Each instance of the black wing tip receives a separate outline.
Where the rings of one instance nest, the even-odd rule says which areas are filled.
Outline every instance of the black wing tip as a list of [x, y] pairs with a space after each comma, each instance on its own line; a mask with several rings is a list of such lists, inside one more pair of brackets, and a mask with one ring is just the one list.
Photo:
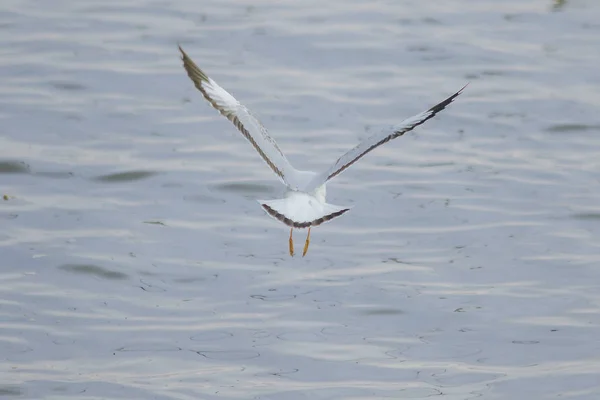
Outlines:
[[312, 221], [307, 221], [303, 222], [295, 221], [278, 212], [266, 204], [261, 203], [261, 207], [271, 216], [276, 219], [288, 226], [294, 228], [301, 229], [320, 225], [342, 215], [351, 209], [349, 208], [343, 209], [339, 211], [326, 215]]
[[208, 82], [209, 80], [208, 76], [204, 72], [201, 68], [196, 65], [195, 63], [187, 54], [183, 49], [179, 43], [178, 46], [179, 50], [181, 53], [181, 60], [183, 61], [183, 65], [189, 77], [194, 83], [199, 90], [203, 90], [197, 85], [201, 85], [196, 79], [196, 75], [202, 81]]
[[177, 45], [182, 57], [182, 59], [185, 57], [190, 58], [187, 55], [187, 54], [182, 47], [180, 43], [177, 44]]
[[470, 83], [471, 82], [467, 82], [464, 86], [452, 95], [447, 98], [441, 102], [430, 108], [428, 111], [433, 113], [433, 115], [441, 111], [455, 100], [467, 87]]
[[177, 45], [179, 50], [181, 54], [181, 59], [184, 60], [186, 59], [184, 58], [190, 58], [187, 55], [187, 54], [183, 49], [179, 43]]
[[407, 132], [412, 130], [418, 126], [421, 125], [430, 119], [436, 116], [439, 112], [443, 110], [457, 98], [471, 82], [467, 82], [464, 86], [452, 95], [447, 98], [439, 103], [435, 105], [420, 115], [424, 115], [421, 119], [417, 121], [413, 124], [398, 131], [394, 132], [395, 136], [386, 138], [372, 147], [374, 148], [386, 142], [395, 137], [401, 136]]
[[195, 63], [193, 61], [187, 54], [183, 49], [180, 44], [178, 44], [178, 48], [181, 54], [181, 59], [186, 70], [188, 70], [188, 66], [191, 64], [193, 66], [195, 66]]

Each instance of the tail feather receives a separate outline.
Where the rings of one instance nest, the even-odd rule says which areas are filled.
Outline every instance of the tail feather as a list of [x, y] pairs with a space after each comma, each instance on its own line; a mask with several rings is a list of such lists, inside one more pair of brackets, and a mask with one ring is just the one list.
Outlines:
[[320, 202], [314, 197], [308, 194], [299, 192], [296, 192], [291, 195], [283, 199], [271, 200], [258, 200], [262, 207], [270, 216], [291, 227], [298, 228], [305, 228], [320, 225], [342, 215], [346, 212], [350, 210], [350, 207], [339, 206]]

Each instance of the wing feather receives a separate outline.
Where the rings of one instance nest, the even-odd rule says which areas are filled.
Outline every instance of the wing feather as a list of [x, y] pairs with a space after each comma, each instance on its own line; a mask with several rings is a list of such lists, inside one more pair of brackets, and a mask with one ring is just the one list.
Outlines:
[[292, 188], [297, 188], [296, 171], [289, 162], [277, 144], [268, 133], [262, 124], [247, 108], [237, 101], [234, 97], [205, 74], [184, 51], [180, 46], [184, 68], [197, 89], [201, 92], [206, 100], [235, 126], [250, 143], [266, 163], [285, 185]]
[[427, 110], [403, 121], [399, 124], [383, 131], [375, 134], [366, 139], [340, 157], [333, 165], [323, 172], [315, 176], [304, 189], [309, 192], [314, 190], [341, 173], [369, 152], [393, 139], [401, 136], [432, 118], [439, 112], [443, 110], [457, 97], [461, 94], [468, 84], [467, 84], [454, 94]]

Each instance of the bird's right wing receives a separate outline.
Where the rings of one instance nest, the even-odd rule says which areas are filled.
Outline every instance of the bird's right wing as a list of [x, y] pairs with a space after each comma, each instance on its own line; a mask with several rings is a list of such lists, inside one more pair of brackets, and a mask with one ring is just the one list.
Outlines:
[[410, 131], [433, 117], [447, 106], [458, 96], [459, 96], [468, 84], [457, 92], [426, 111], [409, 118], [396, 125], [391, 128], [375, 134], [369, 137], [340, 157], [333, 165], [323, 172], [316, 175], [304, 189], [308, 192], [313, 191], [334, 177], [338, 175], [357, 161], [371, 151], [395, 138], [399, 137]]
[[208, 102], [224, 116], [231, 121], [242, 134], [251, 144], [267, 164], [286, 186], [297, 190], [298, 182], [297, 178], [298, 173], [289, 162], [281, 150], [258, 119], [244, 106], [240, 103], [229, 93], [203, 72], [184, 51], [180, 46], [183, 64], [190, 79]]

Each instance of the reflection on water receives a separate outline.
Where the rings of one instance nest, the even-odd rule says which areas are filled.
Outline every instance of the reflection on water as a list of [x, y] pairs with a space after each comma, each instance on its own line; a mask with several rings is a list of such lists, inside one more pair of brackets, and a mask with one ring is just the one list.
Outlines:
[[[598, 91], [598, 2], [457, 0], [449, 2], [253, 2], [251, 7], [236, 0], [164, 3], [138, 0], [122, 5], [91, 0], [87, 2], [14, 2], [0, 7], [0, 212], [0, 397], [24, 399], [330, 399], [391, 398], [498, 399], [599, 399], [600, 347], [600, 209]], [[474, 81], [453, 107], [407, 136], [369, 154], [327, 187], [331, 203], [356, 205], [347, 218], [320, 227], [307, 258], [287, 256], [287, 230], [267, 217], [254, 200], [279, 197], [282, 186], [236, 130], [209, 107], [189, 83], [178, 57], [177, 43], [184, 44], [211, 75], [255, 111], [298, 169], [321, 169], [371, 131], [418, 112], [468, 79]]]
[[548, 132], [559, 133], [579, 132], [582, 131], [600, 131], [600, 125], [595, 125], [573, 124], [559, 124], [550, 126], [546, 129]]
[[93, 265], [68, 264], [58, 267], [63, 270], [68, 271], [79, 274], [84, 274], [91, 275], [107, 279], [123, 279], [127, 278], [127, 275], [121, 272], [116, 271], [112, 271], [99, 266]]
[[268, 195], [272, 195], [275, 193], [272, 187], [270, 186], [253, 183], [235, 182], [225, 183], [214, 185], [214, 188], [219, 191], [238, 193], [242, 194], [255, 196]]
[[588, 220], [591, 220], [600, 219], [600, 213], [577, 213], [572, 215], [573, 218]]
[[19, 396], [23, 395], [23, 393], [18, 387], [14, 386], [10, 386], [0, 385], [0, 395], [5, 396]]
[[0, 161], [0, 174], [26, 173], [30, 172], [28, 165], [23, 162], [11, 161]]
[[95, 181], [102, 182], [110, 183], [119, 182], [126, 182], [139, 180], [148, 178], [157, 174], [157, 172], [149, 171], [126, 171], [128, 172], [111, 173], [113, 174], [102, 175], [94, 178]]

